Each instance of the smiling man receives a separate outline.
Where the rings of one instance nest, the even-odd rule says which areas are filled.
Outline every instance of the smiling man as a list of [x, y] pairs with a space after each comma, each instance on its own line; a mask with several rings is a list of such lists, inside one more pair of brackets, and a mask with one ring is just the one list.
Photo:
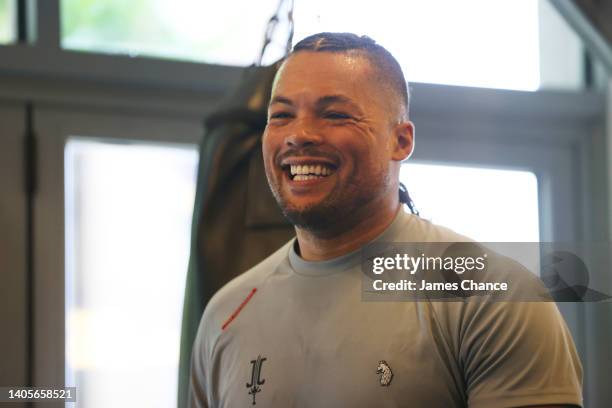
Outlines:
[[368, 38], [345, 33], [321, 33], [300, 41], [282, 65], [274, 83], [263, 141], [263, 154], [268, 182], [285, 216], [295, 225], [296, 236], [277, 252], [221, 289], [207, 305], [193, 348], [190, 400], [193, 407], [234, 407], [252, 405], [268, 407], [468, 407], [581, 406], [582, 370], [571, 337], [554, 303], [432, 302], [362, 302], [361, 252], [380, 242], [461, 242], [467, 238], [402, 211], [401, 204], [408, 201], [398, 188], [401, 162], [409, 157], [414, 147], [414, 127], [408, 118], [408, 92], [401, 69], [389, 52]]

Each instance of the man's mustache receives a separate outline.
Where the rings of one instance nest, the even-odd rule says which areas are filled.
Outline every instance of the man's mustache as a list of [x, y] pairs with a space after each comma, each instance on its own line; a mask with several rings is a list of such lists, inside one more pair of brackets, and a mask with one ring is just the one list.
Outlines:
[[308, 157], [314, 159], [320, 158], [321, 159], [326, 159], [334, 163], [338, 164], [340, 161], [338, 156], [330, 152], [327, 152], [316, 147], [304, 147], [298, 149], [294, 148], [290, 148], [278, 155], [276, 160], [276, 164], [280, 166], [283, 160], [291, 158]]

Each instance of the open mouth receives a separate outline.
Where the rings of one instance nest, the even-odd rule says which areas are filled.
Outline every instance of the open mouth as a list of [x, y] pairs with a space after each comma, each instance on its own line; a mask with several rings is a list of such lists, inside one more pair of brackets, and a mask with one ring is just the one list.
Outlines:
[[303, 181], [321, 179], [328, 177], [336, 172], [336, 168], [330, 164], [316, 163], [303, 163], [301, 164], [292, 164], [283, 166], [283, 169], [289, 178], [294, 181]]

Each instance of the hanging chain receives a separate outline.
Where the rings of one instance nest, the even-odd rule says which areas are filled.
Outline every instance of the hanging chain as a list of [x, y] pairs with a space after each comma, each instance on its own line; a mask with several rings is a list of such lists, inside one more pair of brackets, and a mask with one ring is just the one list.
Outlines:
[[284, 5], [288, 3], [287, 18], [289, 26], [289, 31], [287, 41], [285, 48], [285, 57], [290, 52], [294, 33], [294, 20], [293, 16], [294, 4], [294, 0], [280, 0], [275, 13], [269, 20], [265, 32], [263, 45], [258, 59], [256, 65], [261, 66], [264, 54], [267, 48], [272, 41], [275, 32], [278, 24], [280, 21], [280, 16]]

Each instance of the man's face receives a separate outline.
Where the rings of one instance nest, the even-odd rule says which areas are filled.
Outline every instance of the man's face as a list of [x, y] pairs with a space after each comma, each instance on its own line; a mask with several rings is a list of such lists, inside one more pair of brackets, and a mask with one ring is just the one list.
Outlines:
[[374, 72], [367, 58], [358, 54], [302, 51], [290, 57], [282, 66], [275, 81], [268, 113], [268, 122], [263, 138], [263, 154], [267, 178], [281, 209], [294, 225], [308, 229], [323, 229], [357, 215], [367, 209], [376, 211], [376, 206], [394, 185], [391, 169], [395, 118], [389, 107], [389, 93], [373, 80]]

